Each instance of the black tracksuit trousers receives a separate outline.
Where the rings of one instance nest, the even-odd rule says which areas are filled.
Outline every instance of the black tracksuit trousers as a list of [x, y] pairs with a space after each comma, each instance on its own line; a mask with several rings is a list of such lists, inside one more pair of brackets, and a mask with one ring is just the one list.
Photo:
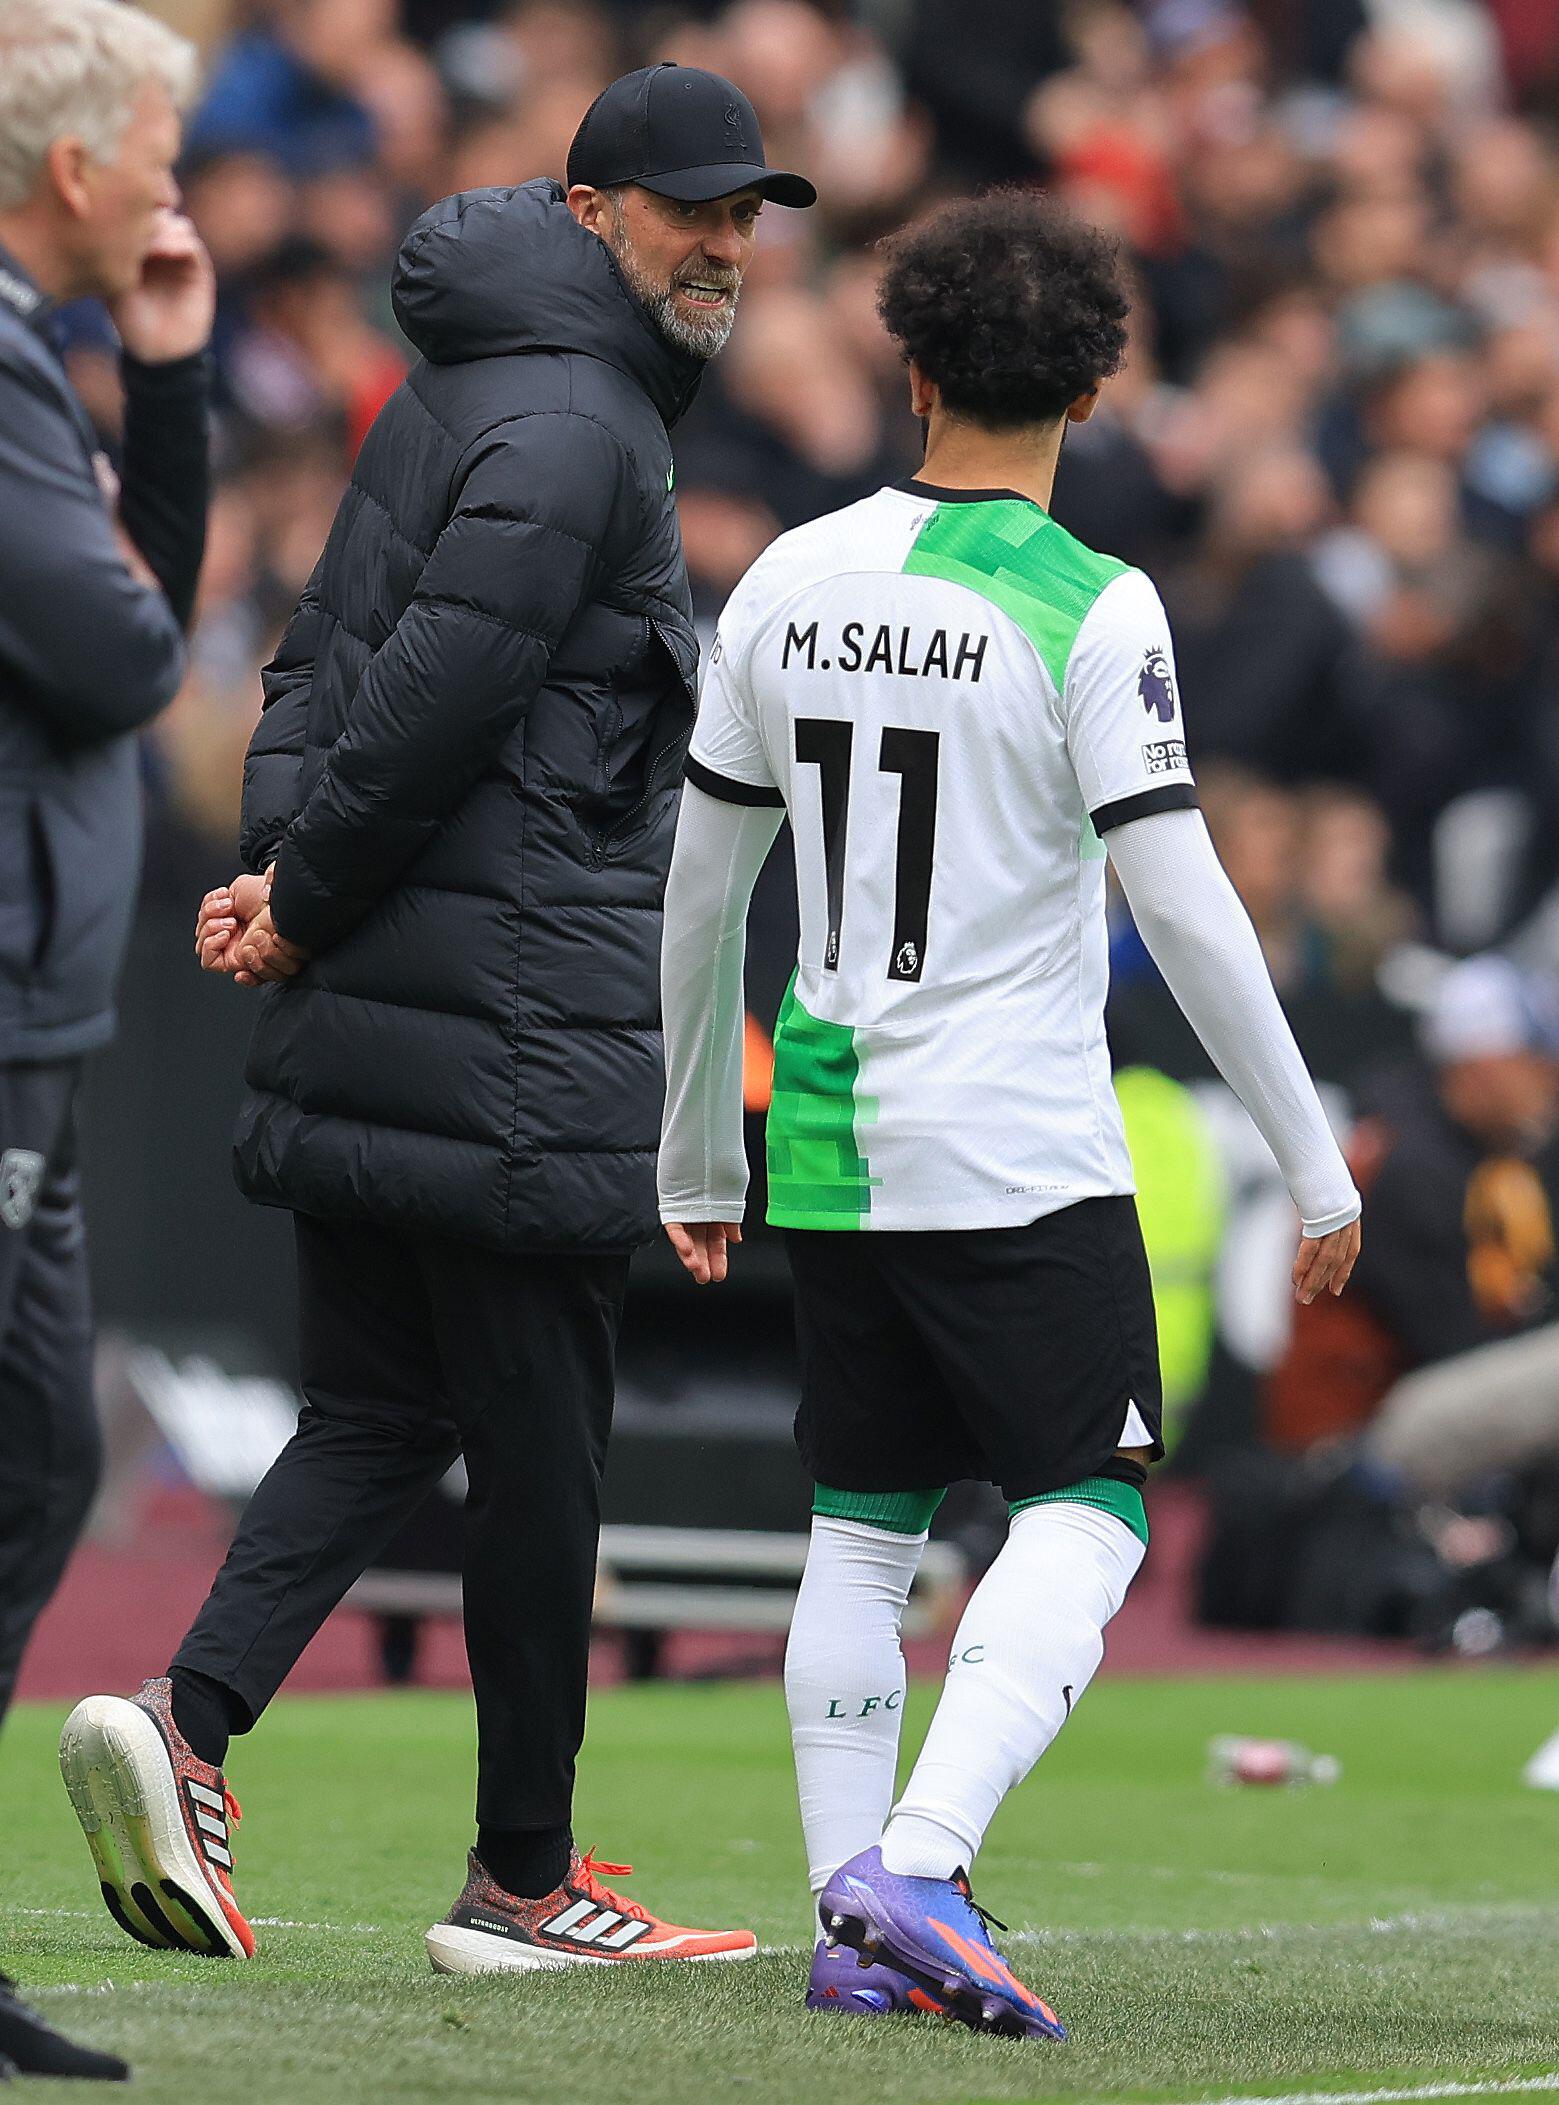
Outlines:
[[213, 1590], [173, 1663], [221, 1682], [256, 1719], [323, 1621], [460, 1454], [469, 1476], [463, 1573], [465, 1633], [479, 1721], [478, 1822], [511, 1831], [568, 1825], [576, 1756], [583, 1734], [601, 1483], [612, 1409], [615, 1346], [629, 1264], [626, 1256], [504, 1255], [450, 1240], [297, 1215], [302, 1410], [296, 1432], [252, 1497]]
[[81, 1062], [0, 1064], [0, 1720], [9, 1705], [27, 1638], [63, 1573], [96, 1489], [102, 1460], [92, 1385], [92, 1330], [85, 1236], [75, 1160], [74, 1103]]

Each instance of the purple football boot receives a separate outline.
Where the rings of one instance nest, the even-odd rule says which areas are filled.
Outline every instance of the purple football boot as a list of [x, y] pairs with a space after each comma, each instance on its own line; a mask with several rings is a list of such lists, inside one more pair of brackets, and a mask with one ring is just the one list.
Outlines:
[[818, 1908], [826, 1939], [857, 1952], [859, 1966], [898, 1971], [944, 2003], [949, 2014], [976, 2031], [1037, 2039], [1064, 2040], [1068, 2035], [1053, 2009], [1017, 1979], [990, 1939], [984, 1914], [973, 1903], [966, 1874], [940, 1880], [892, 1874], [882, 1865], [880, 1848], [874, 1846], [844, 1864], [823, 1889]]
[[907, 1976], [885, 1965], [861, 1962], [854, 1951], [820, 1941], [815, 1949], [805, 1997], [806, 2009], [838, 2014], [873, 2017], [916, 2012], [947, 2016], [947, 2006]]

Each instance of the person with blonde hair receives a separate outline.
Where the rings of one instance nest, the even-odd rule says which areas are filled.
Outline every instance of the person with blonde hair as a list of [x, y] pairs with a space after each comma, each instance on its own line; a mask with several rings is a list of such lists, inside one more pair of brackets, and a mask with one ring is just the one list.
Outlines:
[[[172, 700], [183, 676], [184, 638], [203, 554], [208, 483], [205, 356], [215, 306], [211, 263], [179, 206], [173, 168], [197, 72], [193, 46], [138, 7], [105, 0], [0, 0], [0, 1717], [6, 1711], [29, 1634], [66, 1564], [95, 1488], [98, 1464], [86, 1252], [74, 1150], [74, 1108], [84, 1056], [106, 1043], [139, 869], [140, 794], [136, 734]], [[125, 412], [121, 458], [112, 466], [59, 358], [49, 325], [55, 303], [90, 297], [104, 300], [122, 341]], [[0, 2071], [121, 2079], [124, 2063], [71, 2045], [18, 2000], [0, 1975]]]

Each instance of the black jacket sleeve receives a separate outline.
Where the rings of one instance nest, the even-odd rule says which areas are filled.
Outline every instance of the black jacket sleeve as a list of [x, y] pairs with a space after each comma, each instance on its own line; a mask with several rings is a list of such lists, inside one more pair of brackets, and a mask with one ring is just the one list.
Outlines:
[[636, 494], [622, 444], [598, 422], [568, 413], [536, 413], [495, 428], [470, 451], [458, 479], [452, 515], [433, 548], [409, 605], [366, 669], [351, 704], [345, 729], [282, 848], [270, 903], [278, 932], [313, 952], [329, 947], [360, 919], [434, 835], [526, 715], [560, 641], [596, 585]]
[[319, 585], [323, 557], [309, 580], [274, 657], [262, 672], [263, 710], [245, 756], [240, 844], [241, 862], [253, 874], [262, 874], [274, 859], [284, 834], [299, 812], [310, 696], [322, 622]]
[[208, 361], [204, 353], [162, 364], [146, 365], [124, 353], [121, 360], [126, 398], [120, 514], [124, 526], [158, 580], [182, 629], [189, 626], [204, 552], [210, 492], [208, 421]]
[[14, 366], [0, 366], [0, 662], [16, 682], [15, 706], [32, 709], [48, 731], [75, 742], [99, 741], [137, 729], [170, 703], [182, 679], [184, 659], [180, 625], [164, 593], [136, 581], [121, 554], [102, 495], [83, 456], [81, 440], [65, 405]]

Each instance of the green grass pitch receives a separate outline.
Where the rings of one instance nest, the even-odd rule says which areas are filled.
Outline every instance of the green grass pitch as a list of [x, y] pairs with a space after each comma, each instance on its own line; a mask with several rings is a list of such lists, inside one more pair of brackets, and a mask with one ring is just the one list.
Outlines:
[[[769, 1949], [743, 1967], [636, 1967], [509, 1980], [439, 1979], [427, 1967], [420, 1936], [461, 1884], [472, 1770], [470, 1703], [446, 1694], [282, 1700], [231, 1764], [248, 1816], [239, 1834], [240, 1892], [263, 1942], [250, 1966], [151, 1954], [122, 1939], [102, 1910], [53, 1759], [60, 1709], [23, 1706], [0, 1742], [0, 1956], [58, 2021], [133, 2058], [140, 2100], [344, 2105], [482, 2097], [575, 2105], [817, 2105], [817, 2101], [1191, 2100], [1324, 2094], [1517, 2095], [1559, 2090], [1559, 1796], [1522, 1788], [1520, 1764], [1559, 1723], [1559, 1672], [1493, 1669], [1368, 1679], [1110, 1683], [1107, 1672], [1031, 1782], [1004, 1809], [981, 1863], [977, 1892], [1013, 1926], [1012, 1955], [1074, 2029], [1066, 2048], [981, 2039], [935, 2021], [808, 2018], [799, 2007], [809, 1929], [781, 1691], [773, 1686], [628, 1688], [597, 1697], [582, 1771], [578, 1833], [604, 1856], [635, 1861], [645, 1898], [682, 1920], [751, 1924]], [[1218, 1791], [1203, 1780], [1203, 1745], [1219, 1730], [1292, 1735], [1343, 1758], [1343, 1782], [1323, 1792]]]

